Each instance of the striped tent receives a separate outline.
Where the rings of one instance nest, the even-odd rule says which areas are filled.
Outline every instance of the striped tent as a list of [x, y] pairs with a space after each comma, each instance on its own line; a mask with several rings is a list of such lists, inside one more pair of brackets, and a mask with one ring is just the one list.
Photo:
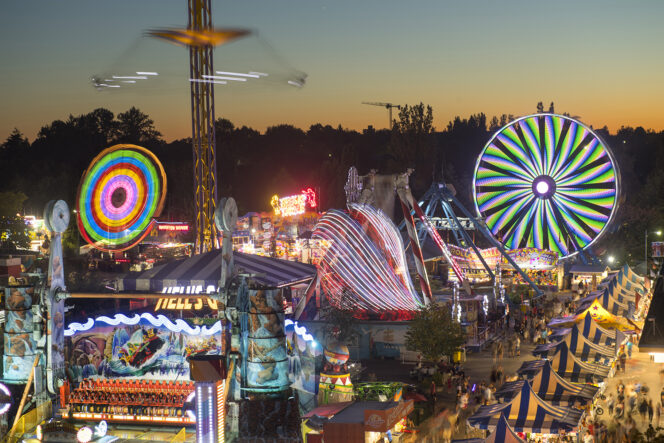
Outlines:
[[561, 328], [570, 328], [583, 319], [588, 313], [597, 324], [608, 330], [633, 331], [640, 330], [641, 326], [631, 320], [611, 313], [604, 308], [598, 299], [594, 299], [584, 310], [578, 309], [576, 315], [557, 318], [548, 323], [548, 327], [552, 329]]
[[[607, 329], [599, 325], [592, 317], [589, 312], [586, 312], [584, 316], [579, 318], [580, 322], [576, 325], [581, 329], [582, 335], [592, 342], [600, 345], [609, 346], [615, 346], [616, 340], [616, 330]], [[552, 333], [549, 337], [549, 341], [559, 341], [563, 339], [565, 335], [569, 334], [572, 330], [572, 328], [565, 328], [555, 329], [555, 321], [559, 319], [555, 319], [549, 323], [548, 327], [553, 329]]]
[[456, 440], [452, 440], [452, 443], [525, 443], [525, 440], [521, 439], [508, 423], [503, 414], [501, 414], [498, 422], [495, 428], [487, 438], [475, 438]]
[[593, 292], [588, 296], [579, 301], [579, 306], [576, 311], [577, 315], [587, 310], [590, 305], [592, 305], [596, 299], [602, 307], [610, 313], [614, 315], [627, 317], [633, 320], [633, 315], [635, 308], [634, 303], [629, 302], [625, 303], [620, 302], [611, 296], [611, 294], [608, 288], [604, 288], [603, 290]]
[[581, 332], [578, 323], [571, 328], [570, 332], [563, 337], [560, 341], [552, 343], [538, 345], [533, 351], [533, 355], [540, 357], [546, 357], [555, 354], [561, 345], [565, 343], [570, 351], [582, 360], [589, 360], [601, 363], [609, 366], [615, 358], [616, 353], [615, 348], [594, 343], [586, 338]]
[[592, 400], [600, 388], [598, 387], [586, 384], [569, 382], [561, 377], [553, 371], [548, 360], [543, 360], [543, 364], [537, 374], [530, 381], [520, 380], [506, 383], [495, 393], [495, 397], [504, 402], [509, 401], [515, 394], [521, 390], [522, 384], [530, 382], [532, 388], [538, 397], [555, 406], [572, 406], [577, 407], [584, 406]]
[[[202, 287], [202, 292], [207, 292], [207, 288], [211, 286], [217, 287], [221, 276], [222, 250], [214, 250], [209, 252], [188, 258], [173, 260], [167, 263], [142, 272], [132, 272], [118, 279], [117, 286], [119, 291], [132, 291], [163, 292], [170, 288], [179, 288], [171, 293], [192, 293]], [[233, 251], [234, 268], [236, 272], [250, 274], [256, 282], [265, 286], [275, 288], [283, 287], [306, 282], [312, 280], [316, 273], [316, 268], [312, 265], [256, 255], [242, 253]]]
[[553, 357], [551, 361], [551, 367], [557, 374], [566, 379], [573, 382], [588, 382], [592, 383], [596, 381], [601, 381], [609, 376], [610, 367], [602, 364], [583, 361], [574, 355], [569, 349], [566, 342], [563, 341], [557, 352]]
[[645, 285], [645, 278], [633, 272], [626, 264], [618, 273], [612, 275], [602, 282], [600, 286], [620, 289], [630, 293], [638, 293], [642, 295], [647, 292]]
[[498, 422], [494, 430], [485, 441], [485, 443], [525, 443], [525, 441], [519, 437], [506, 420], [505, 416], [501, 414], [501, 417]]
[[556, 434], [561, 431], [570, 432], [577, 429], [581, 416], [581, 411], [572, 408], [550, 405], [535, 394], [528, 383], [524, 383], [518, 393], [507, 403], [502, 403], [480, 407], [475, 414], [468, 418], [469, 425], [482, 429], [489, 429], [496, 428], [503, 415], [509, 425], [517, 432]]

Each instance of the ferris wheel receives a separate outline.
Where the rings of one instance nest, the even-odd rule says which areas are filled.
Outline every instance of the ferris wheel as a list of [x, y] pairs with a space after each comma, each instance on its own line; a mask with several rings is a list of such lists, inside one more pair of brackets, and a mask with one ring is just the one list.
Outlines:
[[482, 151], [476, 163], [473, 181], [473, 192], [476, 209], [493, 235], [508, 249], [533, 247], [557, 252], [561, 258], [572, 255], [587, 248], [601, 236], [615, 215], [619, 196], [619, 171], [613, 155], [606, 144], [587, 126], [570, 117], [548, 113], [522, 117], [508, 124], [493, 135]]

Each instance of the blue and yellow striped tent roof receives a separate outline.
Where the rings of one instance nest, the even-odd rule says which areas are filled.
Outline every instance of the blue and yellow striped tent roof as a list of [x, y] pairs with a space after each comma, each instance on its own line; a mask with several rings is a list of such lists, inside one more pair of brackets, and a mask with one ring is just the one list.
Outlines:
[[579, 328], [579, 324], [575, 324], [565, 336], [559, 341], [551, 343], [538, 345], [533, 351], [533, 355], [541, 357], [546, 357], [550, 355], [554, 355], [562, 344], [565, 343], [571, 352], [583, 360], [589, 360], [602, 363], [609, 366], [615, 358], [616, 354], [615, 347], [606, 346], [594, 343], [585, 337]]
[[610, 371], [610, 367], [599, 363], [584, 361], [575, 356], [569, 349], [566, 342], [564, 340], [558, 348], [558, 352], [554, 355], [551, 361], [551, 367], [557, 374], [566, 379], [573, 382], [600, 381], [607, 377]]
[[500, 418], [496, 427], [486, 440], [483, 441], [486, 443], [525, 443], [525, 441], [519, 437], [509, 424], [503, 415], [501, 413], [501, 418]]
[[[592, 317], [588, 311], [583, 316], [576, 319], [577, 323], [577, 327], [579, 327], [584, 337], [594, 343], [606, 346], [614, 346], [616, 342], [616, 337], [617, 331], [600, 326]], [[562, 319], [554, 319], [547, 326], [555, 331], [549, 336], [549, 340], [554, 341], [559, 341], [566, 335], [571, 332], [572, 328], [564, 328], [556, 329], [557, 325], [557, 321]]]
[[552, 370], [549, 360], [543, 360], [543, 364], [540, 369], [531, 381], [520, 380], [506, 383], [495, 393], [495, 397], [499, 399], [511, 399], [517, 392], [521, 390], [523, 383], [530, 382], [532, 389], [540, 398], [553, 405], [558, 406], [583, 406], [592, 400], [599, 389], [598, 387], [581, 383], [574, 383], [564, 379]]
[[642, 295], [647, 292], [645, 285], [645, 278], [637, 274], [631, 270], [628, 265], [624, 265], [619, 272], [608, 277], [608, 278], [599, 284], [602, 286], [622, 290], [629, 293], [639, 293]]
[[[631, 301], [624, 303], [617, 300], [611, 295], [611, 291], [607, 288], [601, 289], [603, 290], [593, 292], [588, 296], [579, 301], [579, 306], [577, 309], [576, 314], [580, 314], [587, 310], [590, 305], [596, 300], [597, 300], [602, 307], [610, 313], [614, 315], [632, 317], [634, 310], [634, 305]], [[630, 307], [630, 302], [632, 306]]]
[[488, 429], [497, 428], [502, 415], [511, 427], [518, 432], [556, 434], [561, 431], [570, 432], [577, 429], [581, 415], [581, 411], [571, 408], [551, 405], [537, 396], [528, 383], [524, 383], [518, 393], [507, 403], [482, 406], [467, 420], [471, 426], [482, 429]]

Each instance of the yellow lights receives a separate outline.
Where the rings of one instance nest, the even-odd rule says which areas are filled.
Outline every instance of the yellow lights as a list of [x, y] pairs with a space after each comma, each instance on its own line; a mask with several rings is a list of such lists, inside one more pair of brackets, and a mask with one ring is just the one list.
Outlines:
[[196, 47], [213, 46], [217, 46], [247, 35], [251, 32], [240, 29], [205, 29], [201, 30], [185, 29], [158, 29], [149, 31], [147, 34], [153, 37], [160, 38], [179, 45]]
[[299, 194], [281, 198], [275, 194], [271, 199], [271, 206], [273, 207], [275, 214], [284, 217], [299, 215], [305, 213], [307, 204], [312, 208], [316, 208], [318, 199], [316, 193], [311, 188], [307, 188]]
[[217, 301], [211, 298], [205, 298], [199, 297], [195, 298], [177, 297], [165, 297], [159, 299], [154, 310], [156, 312], [160, 310], [201, 310], [206, 304], [211, 310], [218, 310], [218, 305]]

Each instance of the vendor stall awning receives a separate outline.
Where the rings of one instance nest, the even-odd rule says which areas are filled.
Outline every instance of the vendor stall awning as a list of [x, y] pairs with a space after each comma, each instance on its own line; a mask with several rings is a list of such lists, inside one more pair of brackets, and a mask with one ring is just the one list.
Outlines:
[[[530, 383], [533, 390], [540, 398], [553, 405], [558, 406], [573, 406], [577, 403], [584, 405], [591, 401], [599, 389], [598, 387], [586, 384], [569, 382], [561, 377], [553, 371], [548, 360], [544, 360], [544, 363], [540, 370]], [[527, 381], [521, 380], [506, 383], [495, 393], [495, 397], [505, 402], [505, 399], [509, 400], [516, 395]]]
[[577, 429], [581, 416], [581, 411], [572, 408], [550, 405], [535, 394], [528, 383], [524, 383], [519, 393], [510, 401], [506, 403], [484, 406], [480, 406], [476, 413], [467, 420], [471, 426], [482, 429], [489, 429], [496, 428], [503, 415], [512, 428], [518, 432], [557, 434], [561, 431], [569, 432]]
[[608, 288], [606, 288], [600, 291], [594, 291], [588, 296], [580, 300], [576, 313], [580, 314], [584, 312], [596, 301], [607, 311], [614, 315], [626, 317], [632, 320], [635, 310], [634, 303], [629, 302], [627, 303], [621, 303], [612, 296]]
[[610, 367], [597, 363], [583, 361], [570, 352], [566, 342], [562, 342], [551, 362], [552, 369], [561, 376], [573, 382], [586, 382], [587, 379], [594, 380], [598, 379], [602, 380], [607, 377], [610, 371]]
[[641, 325], [623, 317], [612, 314], [603, 307], [597, 297], [589, 305], [585, 303], [584, 308], [577, 309], [576, 315], [572, 316], [553, 319], [548, 326], [551, 328], [557, 328], [570, 327], [583, 319], [586, 315], [590, 315], [596, 323], [604, 328], [613, 329], [623, 331], [632, 331], [641, 329]]
[[616, 353], [615, 347], [606, 346], [594, 343], [583, 336], [579, 329], [578, 325], [574, 325], [571, 329], [569, 333], [564, 336], [560, 341], [552, 343], [539, 345], [534, 349], [533, 354], [537, 356], [544, 357], [548, 355], [553, 355], [564, 343], [572, 353], [584, 360], [592, 360], [603, 364], [608, 365], [615, 359]]
[[597, 274], [595, 275], [600, 275], [607, 271], [608, 267], [601, 265], [593, 265], [575, 264], [570, 267], [569, 273], [573, 274], [590, 275]]
[[495, 429], [484, 442], [487, 443], [525, 443], [525, 441], [519, 437], [509, 424], [503, 415], [502, 415]]
[[[222, 250], [215, 250], [204, 254], [196, 255], [190, 258], [178, 259], [142, 272], [130, 273], [118, 279], [117, 284], [119, 291], [133, 291], [160, 292], [169, 287], [202, 287], [204, 293], [209, 286], [217, 287], [221, 274]], [[282, 287], [310, 281], [316, 275], [316, 269], [313, 265], [238, 252], [233, 253], [235, 270], [241, 273], [254, 274], [253, 279], [259, 283], [269, 287]]]
[[[614, 346], [616, 342], [616, 337], [617, 331], [604, 328], [597, 323], [592, 317], [590, 313], [586, 312], [584, 316], [578, 317], [576, 321], [584, 337], [594, 343], [607, 346]], [[549, 328], [554, 329], [553, 333], [549, 338], [550, 340], [557, 341], [561, 340], [566, 335], [571, 332], [572, 328], [562, 329], [555, 329], [569, 323], [566, 321], [570, 318], [562, 318], [558, 319], [553, 319], [548, 325]], [[583, 322], [579, 323], [580, 319]]]

